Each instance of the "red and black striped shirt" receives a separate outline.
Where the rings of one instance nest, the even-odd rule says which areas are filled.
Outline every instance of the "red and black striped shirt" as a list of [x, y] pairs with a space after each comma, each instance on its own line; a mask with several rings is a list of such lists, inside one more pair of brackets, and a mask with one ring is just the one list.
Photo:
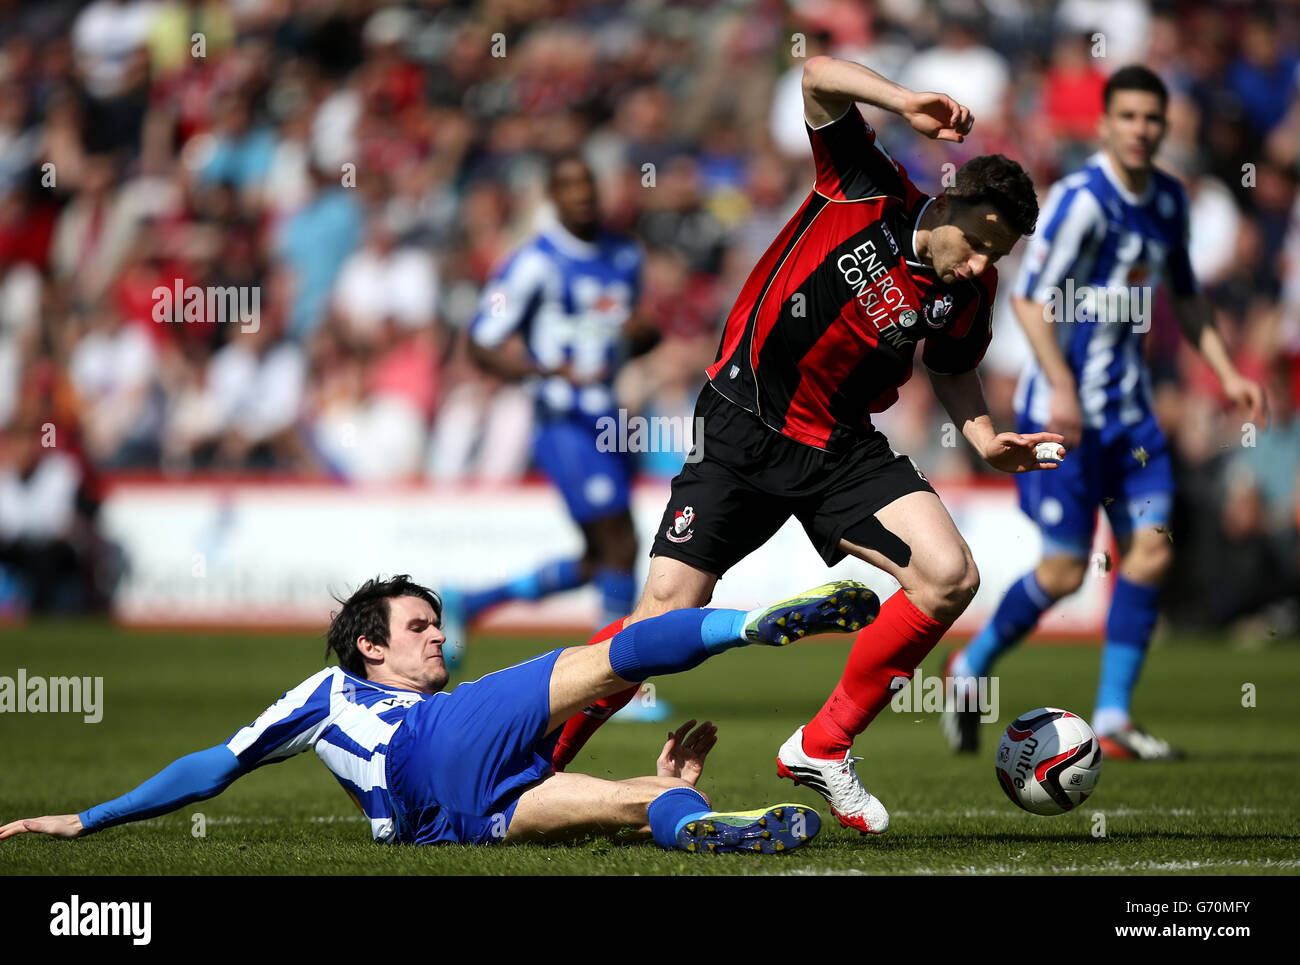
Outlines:
[[977, 367], [991, 338], [990, 315], [998, 275], [991, 265], [980, 277], [944, 285], [914, 251], [914, 233], [920, 216], [933, 198], [920, 191], [877, 141], [874, 131], [854, 106], [837, 120], [819, 128], [808, 127], [816, 164], [815, 189], [754, 267], [728, 317], [716, 361], [706, 372], [714, 387], [727, 398], [756, 414], [766, 425], [801, 443], [830, 451], [843, 451], [870, 426], [870, 413], [882, 411], [897, 401], [897, 390], [911, 375], [916, 342], [925, 338], [923, 361], [933, 371], [955, 374]]

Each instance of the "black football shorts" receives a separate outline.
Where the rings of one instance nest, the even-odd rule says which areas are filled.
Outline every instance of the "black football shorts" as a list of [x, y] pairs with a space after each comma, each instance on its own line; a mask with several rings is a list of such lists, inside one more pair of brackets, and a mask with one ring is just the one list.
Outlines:
[[766, 426], [756, 415], [735, 404], [706, 384], [697, 403], [694, 418], [703, 431], [681, 473], [673, 479], [670, 500], [656, 534], [650, 555], [671, 557], [718, 577], [773, 536], [790, 516], [797, 518], [828, 567], [845, 558], [838, 545], [845, 531], [900, 497], [917, 491], [935, 492], [909, 457], [894, 452], [883, 434], [871, 426], [846, 452], [832, 453], [801, 444]]

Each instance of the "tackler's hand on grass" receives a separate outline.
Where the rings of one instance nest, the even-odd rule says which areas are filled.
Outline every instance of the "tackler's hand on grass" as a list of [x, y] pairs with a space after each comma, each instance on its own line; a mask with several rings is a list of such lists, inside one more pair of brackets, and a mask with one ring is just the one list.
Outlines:
[[701, 776], [705, 759], [717, 740], [717, 727], [709, 720], [695, 727], [696, 720], [692, 719], [682, 725], [674, 732], [670, 733], [656, 764], [657, 776], [680, 778], [695, 786]]
[[1048, 432], [1024, 434], [1007, 432], [996, 435], [985, 447], [983, 457], [990, 466], [1008, 473], [1017, 473], [1056, 468], [1065, 451], [1063, 446], [1059, 449], [1057, 459], [1041, 459], [1035, 448], [1043, 443], [1061, 444], [1064, 440], [1060, 434]]
[[79, 837], [84, 830], [78, 814], [67, 814], [17, 820], [0, 827], [0, 840], [28, 832], [46, 834], [52, 837], [69, 839]]

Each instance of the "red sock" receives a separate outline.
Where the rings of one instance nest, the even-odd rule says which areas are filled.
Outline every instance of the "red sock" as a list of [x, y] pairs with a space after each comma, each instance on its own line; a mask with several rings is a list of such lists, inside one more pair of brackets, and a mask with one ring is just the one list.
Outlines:
[[[634, 684], [625, 690], [599, 700], [569, 719], [564, 725], [553, 753], [552, 764], [556, 771], [563, 771], [572, 761], [590, 738], [608, 718], [621, 709], [639, 692], [640, 684]], [[622, 629], [624, 618], [620, 618], [597, 632], [587, 645], [593, 645], [610, 639]]]
[[917, 609], [902, 591], [897, 591], [882, 607], [876, 620], [860, 632], [854, 643], [842, 679], [824, 706], [803, 731], [803, 750], [811, 757], [821, 759], [840, 759], [846, 754], [853, 741], [889, 702], [898, 688], [889, 686], [899, 678], [910, 680], [916, 668], [951, 625], [940, 623]]

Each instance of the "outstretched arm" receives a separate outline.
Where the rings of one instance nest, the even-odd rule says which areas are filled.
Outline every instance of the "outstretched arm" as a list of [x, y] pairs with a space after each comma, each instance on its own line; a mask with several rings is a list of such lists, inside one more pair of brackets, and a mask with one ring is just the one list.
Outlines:
[[1008, 473], [1016, 473], [1055, 468], [1059, 460], [1039, 460], [1034, 452], [1038, 443], [1062, 443], [1063, 436], [1048, 432], [1024, 434], [1011, 432], [997, 433], [987, 407], [978, 374], [973, 370], [964, 373], [948, 374], [931, 371], [930, 378], [938, 399], [970, 444], [990, 466]]
[[216, 796], [245, 772], [235, 754], [224, 744], [181, 757], [131, 791], [120, 797], [77, 814], [59, 815], [17, 820], [0, 827], [0, 840], [26, 832], [42, 833], [61, 838], [73, 838], [111, 826], [167, 813], [192, 802]]
[[181, 757], [125, 795], [77, 814], [18, 820], [0, 827], [0, 840], [24, 832], [40, 832], [59, 837], [74, 837], [115, 825], [167, 813], [191, 802], [214, 797], [242, 775], [262, 765], [280, 761], [313, 747], [332, 719], [331, 696], [335, 670], [327, 667], [286, 693], [254, 720], [224, 743]]
[[859, 64], [826, 56], [818, 56], [810, 59], [804, 67], [802, 83], [806, 118], [814, 128], [827, 124], [841, 116], [853, 102], [860, 101], [902, 116], [915, 130], [929, 138], [961, 142], [972, 128], [973, 120], [968, 109], [943, 93], [912, 91]]

